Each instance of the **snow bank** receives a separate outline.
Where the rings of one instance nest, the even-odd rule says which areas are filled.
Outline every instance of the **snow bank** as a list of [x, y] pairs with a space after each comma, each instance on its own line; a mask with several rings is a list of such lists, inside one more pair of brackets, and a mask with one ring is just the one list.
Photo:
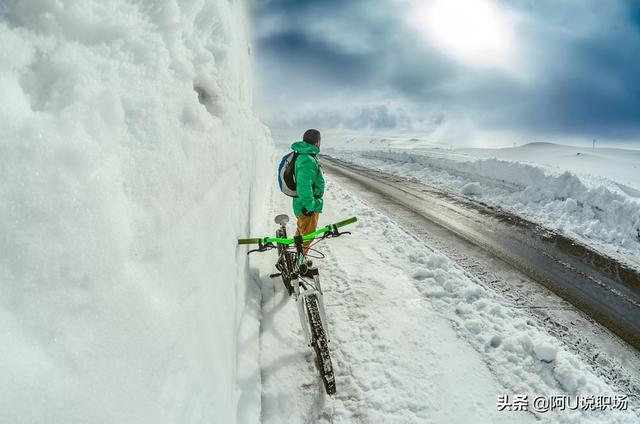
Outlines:
[[333, 150], [331, 155], [363, 165], [402, 175], [478, 198], [483, 201], [497, 205], [572, 236], [588, 240], [615, 250], [626, 250], [637, 255], [640, 250], [640, 200], [619, 189], [620, 185], [598, 179], [591, 179], [566, 171], [558, 171], [531, 164], [490, 158], [479, 159], [440, 150], [432, 152], [380, 151], [352, 152]]
[[582, 175], [587, 178], [600, 177], [602, 183], [615, 182], [614, 186], [624, 185], [621, 189], [631, 195], [639, 197], [640, 181], [640, 150], [600, 147], [596, 148], [571, 146], [559, 144], [542, 142], [535, 142], [512, 148], [493, 149], [489, 148], [459, 148], [450, 152], [477, 158], [494, 158], [507, 161], [528, 163], [558, 170], [567, 170], [577, 175]]
[[270, 178], [272, 148], [265, 130], [252, 114], [248, 48], [243, 3], [220, 0], [107, 1], [103, 0], [70, 0], [53, 2], [10, 1], [0, 4], [0, 180], [0, 345], [0, 422], [89, 422], [148, 423], [235, 422], [238, 406], [249, 415], [259, 413], [254, 396], [236, 389], [258, 385], [259, 374], [237, 383], [236, 363], [256, 367], [258, 359], [241, 355], [254, 349], [237, 329], [257, 326], [256, 316], [244, 315], [244, 303], [252, 299], [244, 253], [236, 251], [235, 237], [250, 232], [251, 215], [261, 214]]

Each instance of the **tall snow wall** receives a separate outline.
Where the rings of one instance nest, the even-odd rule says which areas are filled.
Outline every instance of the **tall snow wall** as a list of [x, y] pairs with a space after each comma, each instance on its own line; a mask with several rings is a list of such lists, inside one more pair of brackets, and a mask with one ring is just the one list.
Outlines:
[[250, 54], [243, 2], [228, 0], [12, 0], [0, 2], [0, 423], [235, 423], [240, 409], [245, 419], [257, 416], [256, 393], [243, 394], [241, 388], [259, 385], [259, 377], [239, 385], [238, 362], [255, 367], [251, 359], [240, 359], [243, 349], [255, 354], [255, 340], [241, 340], [238, 332], [252, 286], [248, 279], [245, 255], [236, 248], [235, 239], [252, 231], [251, 220], [263, 215], [271, 178], [272, 148], [268, 133], [251, 112]]

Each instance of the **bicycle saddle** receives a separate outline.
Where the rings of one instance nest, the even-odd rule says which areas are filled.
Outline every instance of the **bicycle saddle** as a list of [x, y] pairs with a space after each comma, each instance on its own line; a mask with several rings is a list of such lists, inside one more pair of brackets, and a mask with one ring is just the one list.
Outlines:
[[289, 222], [289, 218], [288, 215], [284, 214], [280, 214], [275, 217], [275, 223], [277, 223], [279, 225], [284, 226]]

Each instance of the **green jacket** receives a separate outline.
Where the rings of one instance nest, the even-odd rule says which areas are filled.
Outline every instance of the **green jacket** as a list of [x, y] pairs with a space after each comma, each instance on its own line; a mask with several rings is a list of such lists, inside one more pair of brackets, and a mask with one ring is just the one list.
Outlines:
[[292, 144], [291, 148], [295, 151], [299, 153], [295, 163], [295, 175], [298, 197], [293, 198], [293, 209], [296, 216], [300, 216], [304, 214], [303, 207], [306, 212], [322, 212], [323, 206], [323, 198], [325, 183], [322, 170], [316, 156], [320, 150], [315, 146], [302, 141], [299, 141]]

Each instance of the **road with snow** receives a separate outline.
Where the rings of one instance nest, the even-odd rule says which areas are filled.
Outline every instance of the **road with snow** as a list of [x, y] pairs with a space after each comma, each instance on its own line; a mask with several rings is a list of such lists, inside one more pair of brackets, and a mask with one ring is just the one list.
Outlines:
[[[260, 336], [263, 423], [342, 422], [536, 422], [637, 422], [640, 355], [626, 343], [538, 283], [527, 274], [443, 228], [379, 192], [363, 189], [362, 182], [334, 172], [325, 162], [328, 180], [325, 212], [320, 224], [327, 224], [355, 214], [361, 220], [352, 229], [354, 234], [318, 244], [327, 258], [318, 261], [323, 281], [338, 391], [332, 398], [325, 395], [315, 370], [311, 353], [303, 344], [294, 302], [286, 296], [280, 280], [269, 280], [274, 258], [267, 254], [252, 259], [257, 281], [262, 287], [262, 322]], [[500, 394], [557, 395], [604, 395], [629, 396], [630, 411], [591, 411], [515, 412], [499, 411], [496, 404]], [[290, 210], [289, 200], [280, 195], [272, 204], [272, 215]]]
[[343, 183], [363, 194], [377, 205], [382, 203], [387, 214], [397, 215], [399, 209], [416, 216], [409, 220], [419, 235], [429, 238], [434, 232], [446, 235], [445, 240], [450, 240], [453, 236], [458, 239], [448, 250], [454, 252], [459, 251], [458, 244], [476, 246], [472, 251], [489, 252], [491, 256], [507, 263], [516, 271], [549, 288], [607, 327], [629, 343], [640, 349], [640, 272], [632, 267], [599, 253], [560, 234], [510, 213], [454, 193], [396, 176], [324, 156], [323, 164]]

